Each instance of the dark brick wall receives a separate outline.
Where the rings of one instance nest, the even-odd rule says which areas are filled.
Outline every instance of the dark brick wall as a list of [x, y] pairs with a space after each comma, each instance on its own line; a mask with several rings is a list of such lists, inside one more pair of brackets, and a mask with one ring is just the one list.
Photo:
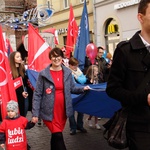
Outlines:
[[5, 0], [5, 11], [9, 11], [14, 12], [22, 13], [26, 10], [30, 9], [34, 7], [36, 7], [37, 3], [36, 0]]
[[24, 0], [5, 0], [5, 11], [15, 12], [22, 13], [24, 10], [24, 3], [25, 5]]
[[[4, 0], [5, 2], [5, 11], [10, 11], [8, 12], [16, 13], [22, 15], [24, 11], [29, 9], [34, 8], [37, 6], [37, 1], [35, 0]], [[3, 26], [3, 31], [6, 32], [6, 36], [9, 37], [9, 35], [13, 35], [13, 33], [16, 37], [16, 48], [17, 50], [20, 46], [21, 44], [22, 46], [22, 36], [27, 34], [28, 33], [26, 29], [26, 31], [19, 29], [20, 30], [15, 30], [11, 28], [8, 26]]]
[[33, 8], [37, 6], [37, 0], [25, 0], [25, 8], [26, 10], [29, 9]]

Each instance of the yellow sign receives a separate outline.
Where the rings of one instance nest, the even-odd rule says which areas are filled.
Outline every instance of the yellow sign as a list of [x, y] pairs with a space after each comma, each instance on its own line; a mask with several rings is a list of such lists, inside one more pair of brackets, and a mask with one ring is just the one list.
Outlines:
[[110, 34], [118, 32], [118, 25], [116, 24], [109, 24], [107, 30], [108, 30], [108, 34]]
[[115, 33], [115, 29], [114, 24], [109, 24], [108, 27], [108, 34], [110, 34]]

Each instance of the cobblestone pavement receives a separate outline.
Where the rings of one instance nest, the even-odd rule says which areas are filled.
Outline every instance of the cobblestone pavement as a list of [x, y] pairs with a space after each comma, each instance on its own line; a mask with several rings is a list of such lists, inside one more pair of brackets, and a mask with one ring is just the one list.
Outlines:
[[[70, 135], [69, 123], [68, 119], [66, 123], [65, 129], [63, 132], [65, 142], [67, 149], [68, 150], [95, 150], [93, 149], [102, 150], [114, 150], [113, 148], [109, 147], [106, 141], [103, 136], [103, 128], [100, 130], [96, 130], [98, 129], [88, 127], [88, 125], [86, 119], [88, 115], [84, 115], [84, 126], [87, 130], [87, 133], [83, 133], [79, 132], [78, 131], [76, 135]], [[39, 126], [36, 124], [34, 128], [31, 129], [26, 131], [27, 135], [28, 142], [31, 147], [31, 150], [50, 150], [50, 142], [51, 134], [50, 132], [45, 125]], [[107, 119], [101, 118], [103, 119], [99, 120], [99, 124], [101, 125], [105, 123]], [[31, 113], [29, 111], [27, 117], [30, 121], [31, 117]], [[2, 150], [1, 148], [0, 150]], [[94, 117], [93, 118], [94, 120]]]
[[[84, 126], [87, 130], [87, 133], [83, 133], [79, 132], [78, 131], [76, 135], [70, 135], [69, 123], [68, 119], [66, 123], [65, 129], [63, 132], [65, 142], [67, 149], [68, 150], [92, 150], [96, 149], [105, 150], [114, 150], [113, 148], [109, 147], [102, 134], [103, 130], [104, 129], [98, 130], [94, 128], [89, 128], [87, 123], [86, 120], [86, 119], [88, 115], [84, 115]], [[50, 150], [50, 141], [51, 135], [49, 131], [46, 126], [40, 126], [36, 125], [35, 127], [27, 131], [27, 136], [29, 145], [31, 146], [31, 150]], [[102, 119], [98, 121], [101, 126], [107, 120], [105, 119]], [[31, 116], [29, 112], [28, 114], [28, 118], [32, 118], [29, 116]]]

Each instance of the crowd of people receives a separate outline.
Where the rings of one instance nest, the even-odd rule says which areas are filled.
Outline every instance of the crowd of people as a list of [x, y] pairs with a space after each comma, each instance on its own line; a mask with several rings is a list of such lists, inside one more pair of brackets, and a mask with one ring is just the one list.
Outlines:
[[[71, 99], [71, 94], [79, 94], [85, 92], [91, 88], [87, 85], [83, 84], [97, 84], [103, 81], [101, 81], [99, 74], [101, 74], [102, 68], [98, 70], [98, 66], [96, 62], [94, 65], [89, 64], [86, 75], [78, 66], [79, 62], [76, 58], [72, 57], [68, 59], [65, 54], [66, 54], [66, 48], [61, 49], [56, 47], [52, 49], [49, 53], [49, 59], [51, 60], [51, 64], [49, 66], [39, 73], [38, 78], [36, 82], [36, 86], [34, 90], [30, 87], [29, 80], [26, 72], [28, 65], [28, 57], [25, 57], [23, 62], [21, 54], [18, 50], [10, 53], [9, 58], [10, 66], [12, 73], [13, 80], [14, 79], [21, 77], [22, 83], [16, 90], [16, 94], [18, 102], [11, 100], [8, 104], [7, 115], [6, 120], [3, 121], [0, 127], [0, 144], [3, 149], [5, 143], [7, 148], [11, 150], [11, 143], [8, 142], [8, 135], [4, 135], [7, 129], [9, 130], [4, 124], [10, 121], [18, 123], [12, 127], [11, 130], [15, 130], [15, 128], [20, 128], [23, 132], [25, 129], [32, 128], [38, 120], [42, 120], [45, 126], [47, 126], [51, 133], [52, 134], [50, 144], [51, 142], [51, 150], [65, 150], [66, 148], [63, 138], [63, 134], [62, 133], [64, 129], [67, 118], [68, 118], [70, 125], [70, 135], [76, 134], [76, 129], [83, 133], [87, 133], [87, 131], [84, 127], [83, 120], [84, 114], [77, 111], [77, 120], [74, 112]], [[24, 135], [18, 135], [18, 137], [23, 136], [23, 143], [16, 144], [15, 147], [18, 148], [26, 144], [25, 149], [29, 150], [31, 148], [27, 143], [25, 132]], [[30, 122], [26, 122], [25, 118], [28, 111], [32, 111], [33, 117]], [[95, 116], [95, 128], [100, 129], [97, 116]], [[82, 87], [77, 87], [76, 83], [83, 85]], [[96, 58], [104, 60], [101, 55], [101, 57]], [[89, 116], [88, 121], [93, 117]], [[13, 136], [12, 140], [16, 138]], [[18, 121], [22, 119], [22, 122]]]
[[[12, 143], [14, 142], [15, 149], [29, 150], [30, 146], [28, 145], [25, 133], [25, 129], [30, 129], [38, 122], [39, 118], [42, 119], [52, 135], [50, 140], [51, 150], [66, 150], [65, 143], [63, 137], [63, 131], [68, 117], [70, 125], [70, 135], [75, 135], [77, 130], [83, 133], [87, 133], [87, 131], [84, 127], [83, 120], [84, 114], [80, 112], [77, 112], [77, 120], [73, 108], [71, 94], [79, 94], [90, 90], [89, 84], [97, 84], [107, 82], [107, 86], [106, 91], [109, 96], [121, 102], [123, 107], [128, 107], [129, 112], [127, 123], [127, 136], [129, 143], [129, 150], [141, 150], [150, 148], [150, 144], [149, 140], [150, 136], [150, 108], [149, 110], [150, 102], [150, 92], [149, 79], [146, 75], [149, 73], [150, 65], [150, 52], [149, 48], [150, 44], [150, 38], [149, 34], [150, 30], [150, 21], [149, 17], [150, 13], [150, 0], [142, 0], [139, 2], [138, 13], [138, 19], [141, 24], [141, 30], [136, 33], [130, 40], [119, 43], [116, 48], [112, 61], [112, 55], [108, 52], [106, 58], [103, 56], [106, 51], [102, 46], [97, 48], [97, 55], [93, 65], [87, 55], [85, 58], [85, 63], [84, 70], [79, 69], [79, 62], [75, 57], [66, 58], [66, 48], [61, 49], [57, 47], [53, 48], [49, 53], [50, 64], [39, 73], [34, 91], [32, 89], [29, 85], [28, 77], [26, 73], [27, 65], [27, 57], [23, 63], [20, 52], [16, 51], [10, 54], [9, 58], [13, 79], [21, 77], [23, 82], [23, 85], [16, 89], [16, 93], [18, 102], [11, 100], [7, 105], [7, 114], [6, 119], [3, 120], [0, 126], [0, 145], [3, 149], [6, 143], [7, 150], [12, 150]], [[87, 119], [89, 127], [94, 127], [99, 130], [102, 129], [98, 123], [98, 116], [93, 116], [89, 115]], [[17, 135], [12, 136], [12, 142], [8, 142], [8, 130], [11, 130], [12, 134], [15, 130], [19, 130]], [[26, 117], [28, 110], [32, 111], [32, 116], [31, 121], [27, 121]], [[20, 138], [20, 142], [16, 144], [14, 141], [16, 138]], [[83, 85], [79, 87], [76, 83]], [[92, 120], [94, 117], [94, 123]]]

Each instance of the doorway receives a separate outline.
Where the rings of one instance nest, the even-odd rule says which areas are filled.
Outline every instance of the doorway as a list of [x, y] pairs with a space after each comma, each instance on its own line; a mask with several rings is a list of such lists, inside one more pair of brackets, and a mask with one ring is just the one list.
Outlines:
[[115, 49], [117, 45], [120, 41], [120, 36], [119, 27], [117, 22], [114, 18], [110, 18], [106, 21], [105, 34], [105, 40], [107, 52], [111, 53], [112, 57], [113, 56]]

